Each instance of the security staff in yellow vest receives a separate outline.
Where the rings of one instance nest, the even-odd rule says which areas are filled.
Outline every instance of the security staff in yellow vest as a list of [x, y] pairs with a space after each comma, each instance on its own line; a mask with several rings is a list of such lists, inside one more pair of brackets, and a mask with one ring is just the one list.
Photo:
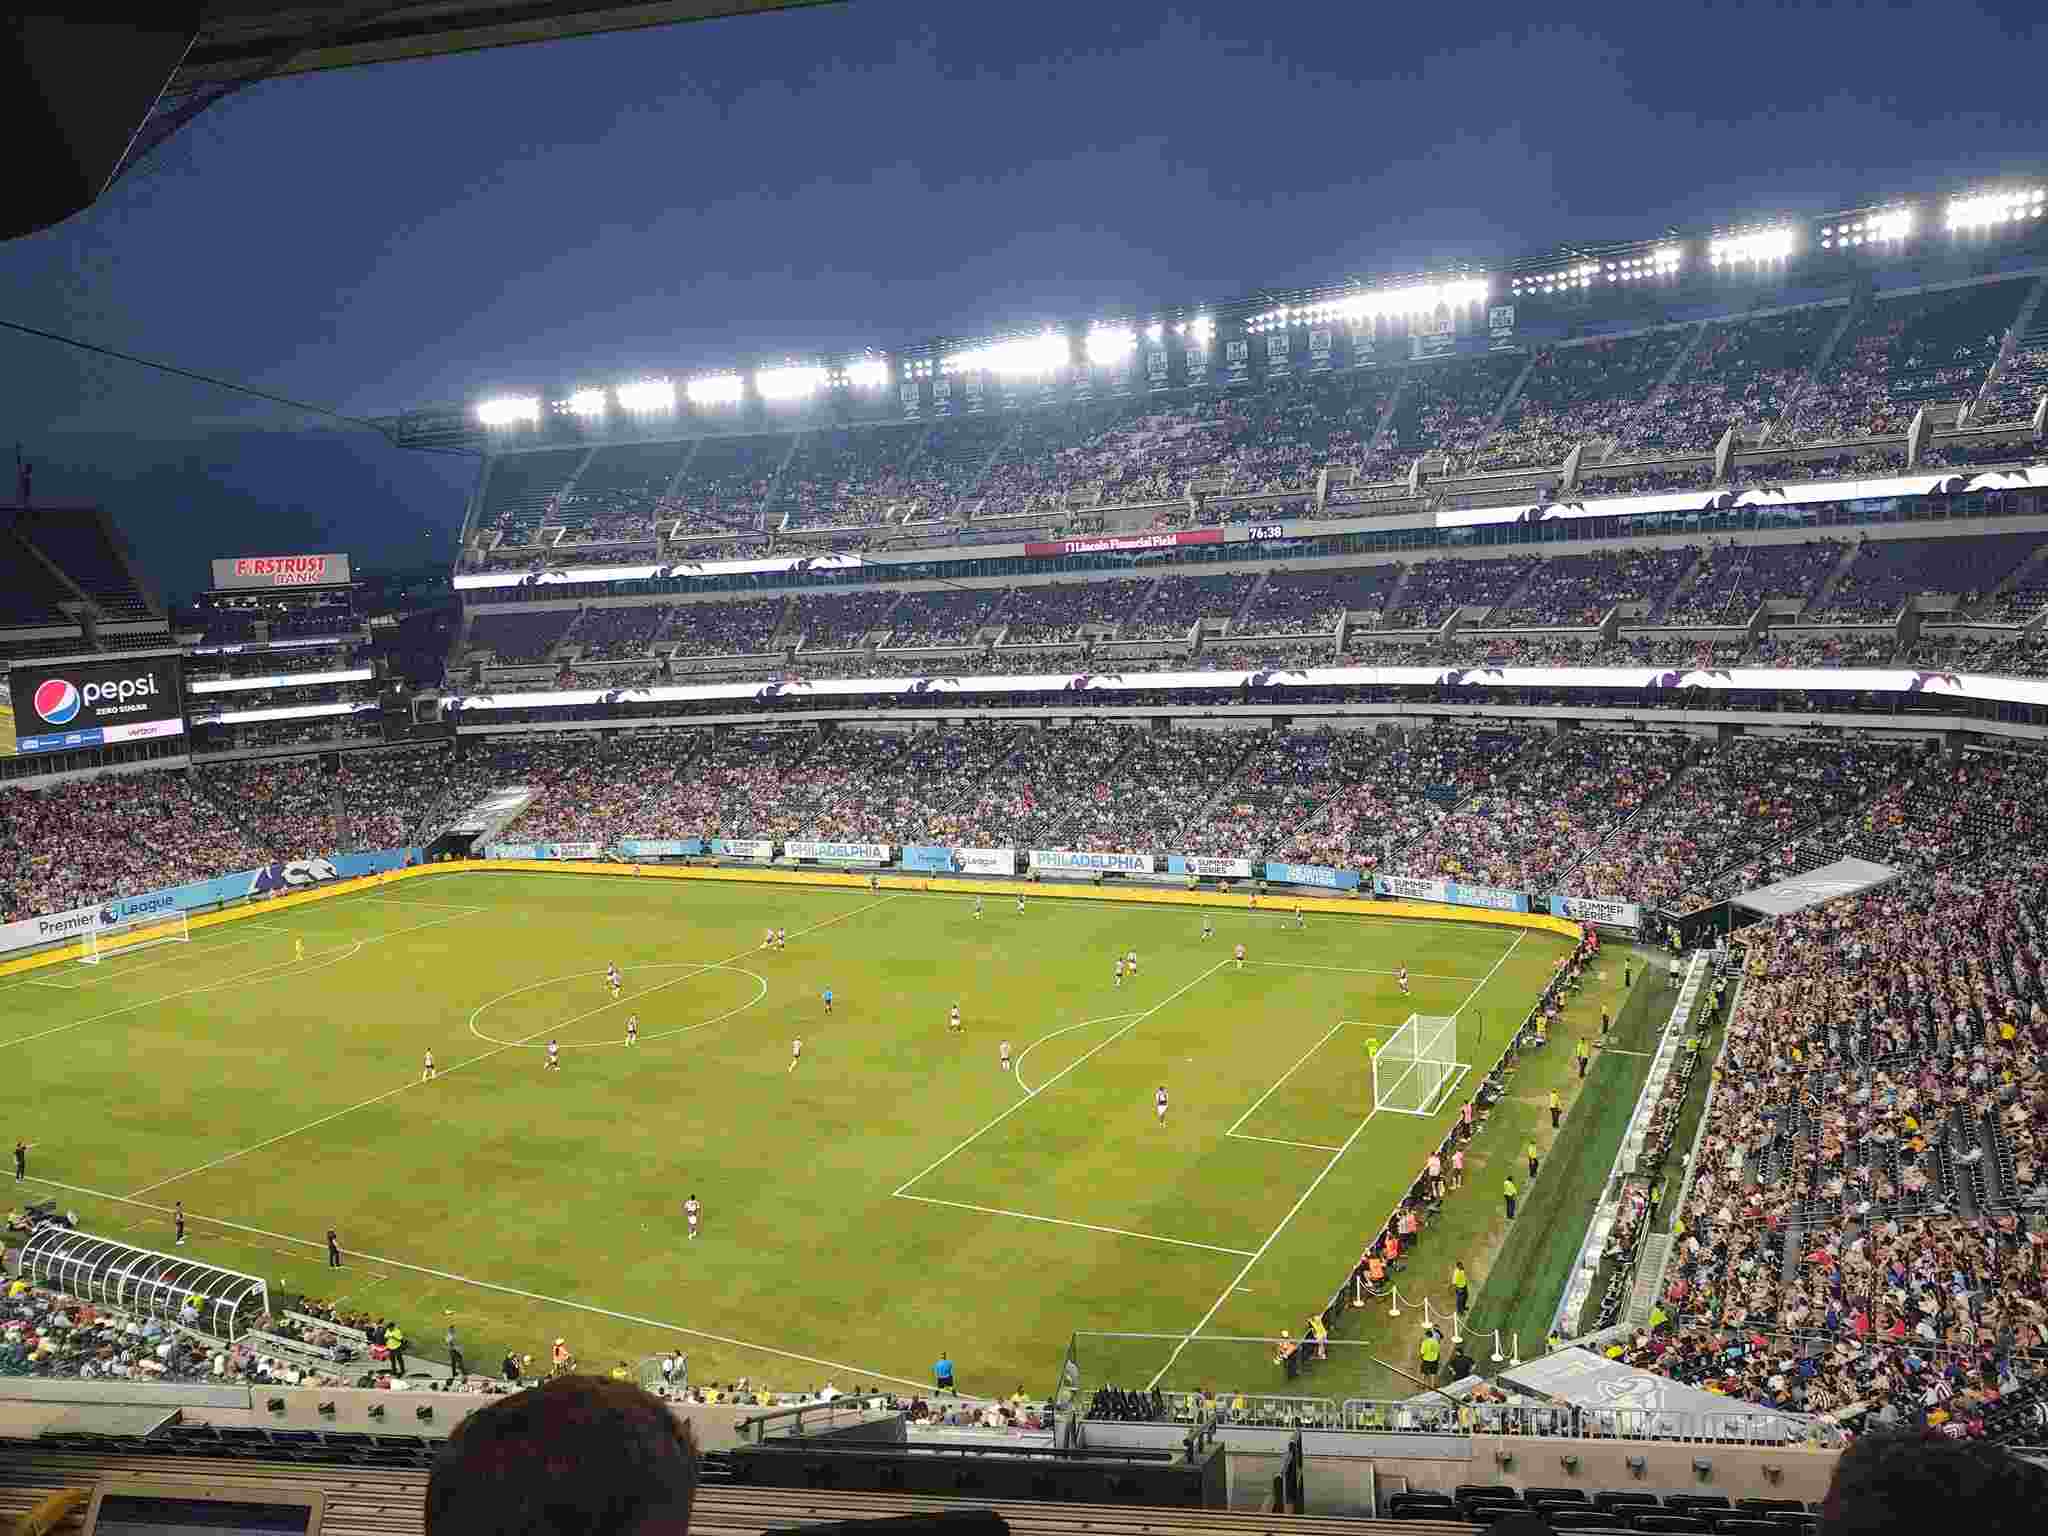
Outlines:
[[1512, 1178], [1508, 1177], [1503, 1179], [1503, 1191], [1506, 1219], [1512, 1221], [1515, 1217], [1518, 1189]]
[[1451, 1278], [1454, 1290], [1456, 1313], [1461, 1316], [1467, 1312], [1469, 1304], [1469, 1277], [1461, 1259], [1460, 1260], [1454, 1264]]
[[1423, 1336], [1420, 1348], [1421, 1366], [1424, 1377], [1433, 1385], [1438, 1375], [1441, 1361], [1441, 1340], [1434, 1329], [1427, 1329]]

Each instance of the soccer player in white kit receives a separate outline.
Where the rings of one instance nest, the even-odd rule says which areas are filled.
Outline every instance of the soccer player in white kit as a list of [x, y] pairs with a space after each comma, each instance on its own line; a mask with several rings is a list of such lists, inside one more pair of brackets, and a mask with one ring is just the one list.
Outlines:
[[1113, 961], [1113, 980], [1115, 989], [1120, 989], [1123, 983], [1124, 973], [1124, 963], [1120, 956]]
[[1020, 915], [1024, 913], [1025, 909], [1025, 898], [1023, 894], [1019, 893], [1016, 898], [1017, 906], [1017, 911]]
[[1168, 1102], [1167, 1091], [1163, 1085], [1157, 1088], [1155, 1098], [1155, 1109], [1158, 1122], [1163, 1124], [1167, 1114]]
[[1213, 918], [1205, 915], [1203, 920], [1201, 936], [1205, 942], [1214, 936]]
[[779, 950], [786, 948], [787, 934], [786, 927], [777, 927], [775, 937], [775, 947]]
[[763, 950], [769, 949], [774, 945], [775, 933], [774, 927], [765, 928], [761, 946]]
[[1138, 958], [1134, 948], [1127, 952], [1125, 963], [1125, 969], [1130, 978], [1135, 980], [1138, 968]]
[[433, 1053], [430, 1048], [424, 1055], [422, 1078], [422, 1082], [434, 1080], [436, 1073], [436, 1069]]
[[803, 1040], [799, 1037], [792, 1040], [792, 1057], [788, 1071], [793, 1072], [801, 1054]]
[[1410, 994], [1408, 970], [1404, 963], [1397, 971], [1397, 981], [1401, 992], [1404, 996]]
[[559, 1071], [560, 1067], [559, 1058], [559, 1044], [554, 1038], [549, 1040], [546, 1050], [545, 1070]]
[[983, 897], [978, 894], [975, 898], [973, 916], [978, 922], [983, 916]]
[[1240, 942], [1235, 947], [1234, 956], [1237, 969], [1241, 971], [1245, 961], [1245, 946]]
[[684, 1208], [690, 1240], [695, 1240], [698, 1235], [701, 1210], [700, 1204], [693, 1193], [685, 1201]]
[[607, 964], [606, 977], [607, 986], [613, 1000], [617, 1000], [620, 994], [621, 982], [620, 974], [615, 964]]
[[625, 1043], [629, 1046], [637, 1046], [639, 1021], [637, 1014], [629, 1016], [626, 1025], [626, 1034]]
[[1006, 1072], [1011, 1070], [1011, 1053], [1010, 1044], [1006, 1039], [1000, 1042], [999, 1050], [1001, 1070]]
[[958, 1032], [962, 1031], [961, 1015], [959, 1006], [956, 1002], [950, 1010], [947, 1028], [949, 1032]]

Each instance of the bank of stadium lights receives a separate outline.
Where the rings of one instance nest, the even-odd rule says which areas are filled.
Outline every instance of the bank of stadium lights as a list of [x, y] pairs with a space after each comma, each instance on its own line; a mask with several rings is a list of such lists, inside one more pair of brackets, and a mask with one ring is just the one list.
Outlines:
[[1190, 344], [1206, 345], [1214, 337], [1214, 323], [1212, 318], [1206, 315], [1199, 315], [1189, 320], [1179, 322], [1175, 330]]
[[1555, 271], [1515, 280], [1510, 285], [1510, 295], [1552, 294], [1588, 289], [1601, 278], [1602, 264], [1593, 260], [1573, 264]]
[[1742, 264], [1759, 264], [1788, 259], [1797, 244], [1796, 231], [1790, 227], [1772, 227], [1714, 239], [1709, 248], [1709, 259], [1716, 268], [1727, 268]]
[[613, 393], [620, 409], [633, 413], [650, 414], [675, 411], [677, 403], [677, 391], [673, 380], [663, 378], [643, 380], [618, 386]]
[[694, 406], [719, 406], [736, 404], [742, 399], [745, 383], [739, 374], [722, 374], [703, 376], [689, 380], [685, 388], [686, 396]]
[[605, 414], [608, 402], [606, 392], [595, 388], [576, 391], [560, 403], [560, 409], [571, 415], [586, 419], [600, 417]]
[[756, 371], [754, 378], [756, 394], [764, 401], [772, 403], [796, 402], [808, 398], [824, 386], [828, 375], [822, 367], [792, 365]]
[[1679, 270], [1682, 264], [1682, 256], [1678, 247], [1663, 247], [1648, 254], [1605, 263], [1605, 280], [1611, 283], [1640, 281], [1671, 276]]
[[1946, 207], [1945, 225], [1950, 232], [1959, 233], [1985, 231], [2022, 222], [2041, 219], [2048, 208], [2048, 189], [2034, 187], [1976, 194], [1951, 200]]
[[1338, 322], [1362, 325], [1377, 319], [1432, 313], [1441, 308], [1457, 309], [1486, 302], [1490, 290], [1485, 279], [1464, 279], [1441, 283], [1414, 285], [1402, 288], [1362, 292], [1337, 299], [1296, 306], [1284, 306], [1249, 318], [1246, 330], [1257, 333]]
[[953, 354], [942, 362], [943, 371], [954, 373], [984, 372], [998, 376], [1023, 377], [1048, 375], [1067, 365], [1071, 359], [1071, 345], [1066, 337], [1053, 330], [1035, 336], [1016, 338]]
[[875, 357], [864, 357], [848, 363], [844, 371], [846, 381], [852, 387], [858, 389], [882, 389], [889, 385], [891, 377], [889, 364], [885, 358]]
[[501, 427], [536, 423], [540, 420], [541, 402], [537, 397], [508, 397], [481, 402], [477, 407], [477, 415], [480, 423], [488, 427]]
[[1086, 354], [1090, 364], [1097, 367], [1114, 367], [1127, 361], [1136, 348], [1136, 335], [1128, 326], [1092, 326], [1086, 337]]
[[1910, 237], [1915, 224], [1914, 211], [1908, 206], [1870, 214], [1836, 224], [1824, 225], [1821, 230], [1821, 245], [1823, 249], [1848, 249], [1876, 243], [1896, 243]]

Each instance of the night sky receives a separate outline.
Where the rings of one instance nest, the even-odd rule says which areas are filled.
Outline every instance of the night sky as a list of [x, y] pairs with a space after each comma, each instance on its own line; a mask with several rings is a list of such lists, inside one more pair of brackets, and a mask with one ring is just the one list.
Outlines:
[[[1630, 239], [1751, 216], [1807, 212], [2041, 170], [2048, 105], [2024, 63], [2048, 56], [2048, 7], [2037, 5], [1582, 4], [1568, 25], [1525, 7], [1245, 3], [1167, 6], [1140, 0], [850, 0], [849, 4], [287, 80], [252, 90], [203, 116], [95, 208], [44, 234], [0, 246], [0, 314], [369, 415], [520, 387], [742, 365], [779, 353], [873, 347], [1465, 261], [1498, 262], [1570, 239]], [[190, 590], [206, 555], [320, 546], [373, 562], [446, 558], [475, 461], [400, 454], [377, 439], [0, 332], [0, 419], [39, 463], [38, 499], [91, 498], [113, 509], [167, 589]]]

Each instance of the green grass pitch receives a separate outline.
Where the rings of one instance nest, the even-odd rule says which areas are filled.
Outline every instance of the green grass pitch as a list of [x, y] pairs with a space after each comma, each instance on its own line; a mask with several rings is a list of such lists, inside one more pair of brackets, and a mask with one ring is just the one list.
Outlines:
[[[1567, 945], [1559, 937], [1472, 924], [1218, 911], [1209, 941], [1197, 909], [990, 895], [978, 920], [971, 899], [923, 892], [483, 872], [403, 882], [195, 932], [192, 941], [0, 980], [6, 1133], [31, 1142], [28, 1195], [52, 1191], [92, 1229], [168, 1248], [172, 1201], [185, 1202], [194, 1255], [401, 1319], [431, 1355], [445, 1320], [458, 1324], [472, 1369], [566, 1336], [587, 1367], [681, 1347], [698, 1382], [745, 1374], [774, 1390], [859, 1381], [921, 1384], [943, 1348], [969, 1391], [1047, 1390], [1077, 1328], [1162, 1335], [1119, 1345], [1114, 1373], [1132, 1386], [1175, 1362], [1164, 1384], [1195, 1386], [1225, 1358], [1181, 1339], [1296, 1331], [1408, 1183], [1447, 1116], [1374, 1115], [1366, 1042], [1413, 1012], [1459, 1014], [1459, 1058], [1490, 1064]], [[1499, 1174], [1477, 1170], [1474, 1220], [1494, 1214]], [[703, 1236], [688, 1242], [679, 1206], [693, 1192], [704, 1204]], [[328, 1273], [319, 1240], [333, 1224], [352, 1258]], [[1112, 957], [1136, 949], [1138, 978], [1113, 987]], [[543, 1072], [543, 1043], [561, 1040], [564, 1070]], [[613, 1004], [601, 973], [616, 960], [625, 996]], [[760, 949], [766, 925], [788, 929], [787, 950]]]

